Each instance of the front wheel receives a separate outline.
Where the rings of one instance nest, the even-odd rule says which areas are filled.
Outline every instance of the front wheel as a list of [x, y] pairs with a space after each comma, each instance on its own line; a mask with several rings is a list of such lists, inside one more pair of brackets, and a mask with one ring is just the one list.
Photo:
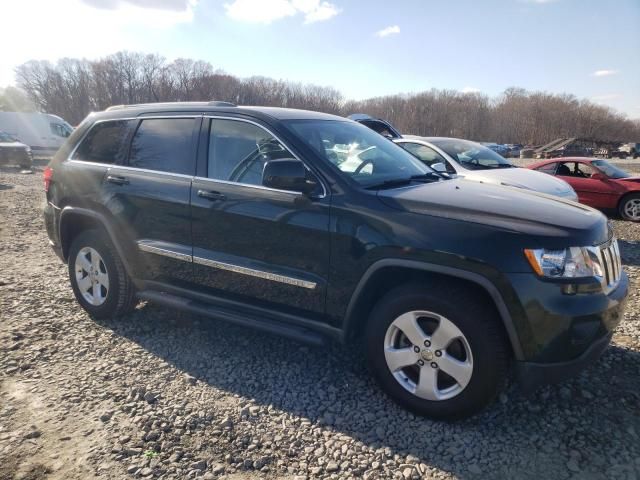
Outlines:
[[413, 412], [433, 418], [450, 420], [467, 417], [481, 410], [493, 401], [506, 381], [509, 362], [508, 346], [496, 312], [489, 303], [464, 288], [413, 284], [396, 288], [383, 297], [373, 309], [367, 332], [367, 356], [374, 376], [385, 392], [401, 405]]
[[620, 201], [619, 208], [619, 213], [623, 219], [636, 222], [640, 222], [640, 194], [631, 194], [626, 196]]
[[69, 250], [68, 267], [71, 284], [75, 297], [82, 307], [92, 316], [96, 318], [110, 318], [120, 316], [130, 311], [135, 305], [134, 287], [115, 248], [105, 232], [98, 230], [88, 230], [79, 234], [74, 240]]

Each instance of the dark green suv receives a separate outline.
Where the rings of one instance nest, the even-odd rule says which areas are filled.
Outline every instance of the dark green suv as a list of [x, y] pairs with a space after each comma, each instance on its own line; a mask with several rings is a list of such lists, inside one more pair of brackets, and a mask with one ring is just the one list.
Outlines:
[[461, 180], [431, 170], [400, 147], [362, 125], [340, 117], [291, 109], [238, 107], [222, 102], [123, 106], [92, 114], [76, 129], [45, 171], [46, 225], [53, 249], [69, 266], [71, 284], [78, 302], [94, 317], [125, 317], [138, 299], [217, 318], [320, 345], [328, 339], [364, 342], [369, 367], [384, 390], [395, 400], [415, 412], [437, 418], [458, 418], [475, 413], [494, 399], [512, 370], [527, 387], [567, 377], [594, 361], [605, 350], [621, 317], [628, 286], [616, 241], [604, 216], [591, 208], [543, 194]]

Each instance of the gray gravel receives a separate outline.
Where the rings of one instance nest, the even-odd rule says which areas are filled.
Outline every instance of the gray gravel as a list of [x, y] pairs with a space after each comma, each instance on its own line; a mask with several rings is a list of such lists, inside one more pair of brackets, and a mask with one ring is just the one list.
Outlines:
[[640, 225], [613, 220], [627, 271], [632, 279], [632, 292], [623, 324], [617, 330], [613, 345], [599, 362], [570, 383], [542, 388], [528, 397], [512, 385], [488, 411], [467, 421], [451, 424], [434, 422], [411, 415], [388, 400], [370, 380], [359, 350], [335, 345], [325, 349], [310, 348], [288, 340], [145, 304], [123, 322], [95, 322], [75, 303], [64, 268], [48, 247], [41, 217], [43, 198], [41, 172], [28, 176], [6, 168], [0, 175], [0, 479], [172, 478], [234, 479], [249, 478], [399, 478], [639, 479], [640, 475], [640, 294]]

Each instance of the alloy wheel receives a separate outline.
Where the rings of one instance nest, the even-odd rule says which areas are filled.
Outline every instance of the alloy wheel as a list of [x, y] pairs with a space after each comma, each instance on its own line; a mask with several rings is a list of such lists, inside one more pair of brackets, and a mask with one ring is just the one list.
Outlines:
[[78, 289], [85, 300], [92, 305], [96, 306], [100, 306], [106, 301], [109, 290], [109, 275], [104, 261], [98, 251], [90, 247], [84, 247], [79, 251], [75, 261], [75, 269], [76, 281]]
[[432, 401], [441, 401], [455, 397], [463, 391], [470, 381], [473, 371], [473, 359], [471, 349], [465, 336], [455, 324], [443, 316], [427, 311], [410, 311], [399, 316], [388, 327], [384, 341], [384, 350], [386, 363], [393, 376], [404, 389], [421, 398]]
[[626, 201], [623, 208], [626, 216], [630, 219], [634, 221], [640, 221], [640, 198], [633, 198]]

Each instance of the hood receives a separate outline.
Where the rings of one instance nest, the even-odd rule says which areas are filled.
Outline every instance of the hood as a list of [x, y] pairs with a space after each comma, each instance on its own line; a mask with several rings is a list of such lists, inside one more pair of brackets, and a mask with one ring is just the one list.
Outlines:
[[469, 170], [464, 172], [465, 178], [472, 180], [527, 189], [543, 193], [565, 197], [575, 195], [571, 186], [566, 182], [551, 175], [545, 173], [523, 168], [505, 168], [507, 169], [485, 170]]
[[382, 202], [393, 208], [419, 214], [441, 217], [497, 227], [507, 231], [536, 235], [561, 237], [576, 236], [581, 237], [581, 241], [588, 237], [588, 241], [597, 243], [606, 241], [609, 236], [606, 218], [595, 209], [556, 197], [522, 189], [504, 187], [461, 179], [453, 179], [427, 184], [418, 184], [403, 188], [380, 190], [377, 195]]

